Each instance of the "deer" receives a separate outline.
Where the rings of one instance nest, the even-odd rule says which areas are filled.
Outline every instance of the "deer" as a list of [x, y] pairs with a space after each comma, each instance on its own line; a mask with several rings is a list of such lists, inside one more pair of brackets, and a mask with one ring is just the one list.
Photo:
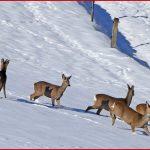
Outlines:
[[8, 59], [4, 60], [2, 57], [1, 61], [1, 65], [0, 78], [0, 92], [3, 88], [4, 95], [6, 99], [6, 83], [7, 77], [6, 73], [7, 67], [9, 63], [9, 60]]
[[128, 105], [129, 106], [131, 104], [132, 98], [134, 95], [134, 87], [132, 84], [131, 88], [127, 83], [128, 91], [127, 96], [124, 98], [118, 98], [114, 97], [104, 94], [96, 94], [94, 97], [94, 105], [90, 106], [89, 105], [85, 111], [86, 112], [91, 109], [98, 109], [96, 114], [99, 115], [103, 108], [104, 109], [106, 110], [109, 111], [108, 102], [111, 101], [115, 101], [113, 100], [119, 101], [124, 104]]
[[150, 118], [150, 107], [148, 103], [146, 103], [146, 107], [145, 114], [143, 115], [137, 112], [133, 109], [126, 105], [122, 103], [120, 102], [122, 101], [114, 101], [112, 104], [112, 101], [108, 101], [110, 102], [108, 103], [111, 115], [112, 121], [112, 125], [116, 124], [115, 123], [116, 116], [118, 116], [128, 124], [131, 126], [132, 132], [133, 133], [135, 133], [135, 128], [143, 128], [146, 133], [150, 136], [150, 133], [148, 129], [148, 122]]
[[60, 108], [60, 99], [63, 95], [63, 94], [68, 86], [70, 86], [70, 81], [69, 81], [71, 77], [72, 76], [66, 77], [63, 73], [62, 76], [62, 83], [59, 87], [59, 85], [57, 85], [43, 81], [41, 81], [34, 83], [34, 93], [30, 95], [30, 100], [33, 100], [34, 101], [41, 96], [45, 96], [51, 98], [52, 102], [52, 105], [54, 108], [55, 104], [55, 99], [57, 102], [57, 104]]
[[144, 103], [138, 104], [136, 107], [136, 111], [141, 114], [144, 115], [146, 114], [146, 105], [149, 105], [150, 106], [146, 100], [146, 104]]

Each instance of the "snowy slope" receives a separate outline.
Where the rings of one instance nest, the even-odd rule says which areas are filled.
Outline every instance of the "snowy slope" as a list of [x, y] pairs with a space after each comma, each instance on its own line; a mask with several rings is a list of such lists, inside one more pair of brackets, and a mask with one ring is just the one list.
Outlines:
[[[10, 59], [10, 63], [8, 67], [7, 94], [7, 98], [0, 99], [0, 147], [29, 148], [33, 148], [37, 147], [44, 148], [60, 147], [71, 148], [113, 148], [117, 147], [124, 148], [129, 148], [149, 147], [149, 137], [144, 134], [142, 129], [137, 129], [136, 135], [133, 135], [129, 126], [123, 122], [118, 120], [113, 128], [111, 125], [111, 119], [108, 112], [102, 110], [102, 116], [96, 116], [93, 110], [88, 113], [83, 113], [87, 106], [92, 104], [94, 94], [99, 93], [106, 93], [118, 97], [125, 97], [127, 92], [127, 88], [126, 84], [135, 85], [135, 95], [131, 107], [135, 108], [136, 104], [149, 100], [150, 87], [149, 83], [150, 79], [149, 75], [150, 71], [148, 67], [142, 64], [141, 60], [147, 62], [147, 58], [138, 56], [138, 60], [131, 56], [117, 49], [111, 49], [109, 36], [101, 24], [93, 23], [90, 22], [90, 17], [84, 3], [70, 2], [16, 2], [10, 3], [2, 2], [0, 8], [0, 28], [1, 32], [0, 39], [0, 57]], [[68, 75], [72, 75], [71, 81], [71, 86], [66, 91], [61, 100], [61, 108], [52, 108], [50, 100], [45, 97], [41, 97], [34, 103], [29, 100], [29, 96], [33, 91], [33, 85], [35, 81], [43, 80], [57, 84], [61, 84], [61, 73]], [[4, 96], [1, 91], [0, 96]]]
[[[149, 39], [150, 30], [149, 25], [150, 27], [150, 15], [149, 2], [114, 2], [116, 3], [111, 2], [107, 3], [108, 2], [96, 2], [96, 5], [101, 7], [98, 8], [101, 9], [105, 10], [104, 12], [107, 17], [107, 18], [111, 19], [110, 22], [115, 17], [119, 18], [120, 22], [119, 23], [119, 34], [118, 38], [122, 41], [118, 41], [118, 47], [123, 50], [125, 51], [125, 50], [128, 44], [128, 49], [129, 50], [130, 48], [130, 52], [132, 51], [135, 56], [140, 59], [143, 60], [150, 66], [150, 55], [149, 51], [150, 37]], [[126, 41], [126, 44], [123, 43], [123, 40], [125, 43]], [[127, 44], [127, 40], [129, 42]]]

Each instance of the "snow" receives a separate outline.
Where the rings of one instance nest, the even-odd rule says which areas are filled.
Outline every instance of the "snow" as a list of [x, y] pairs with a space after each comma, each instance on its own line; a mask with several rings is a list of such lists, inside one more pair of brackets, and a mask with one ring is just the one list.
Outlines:
[[[150, 13], [149, 7], [149, 3], [145, 2], [127, 2], [121, 3], [123, 2], [117, 2], [113, 3], [111, 2], [107, 3], [103, 2], [97, 2], [97, 6], [98, 5], [102, 8], [100, 9], [104, 9], [107, 11], [105, 12], [109, 17], [109, 14], [112, 20], [115, 17], [119, 18], [120, 22], [119, 24], [119, 28], [120, 34], [124, 35], [127, 40], [128, 40], [132, 50], [136, 52], [136, 57], [145, 61], [149, 66], [150, 64], [150, 57], [148, 46], [149, 48], [150, 40], [149, 36], [150, 32], [149, 26], [150, 24], [150, 17], [149, 13]], [[122, 46], [122, 44], [118, 42], [118, 45]], [[111, 9], [114, 8], [116, 9]]]
[[[88, 2], [19, 2], [2, 2], [0, 8], [0, 27], [1, 33], [0, 38], [1, 54], [1, 58], [11, 59], [8, 67], [7, 74], [8, 78], [6, 87], [7, 97], [0, 100], [0, 147], [4, 148], [97, 148], [147, 148], [150, 146], [149, 141], [149, 136], [145, 135], [142, 129], [136, 129], [136, 135], [132, 134], [130, 127], [124, 122], [117, 120], [115, 126], [111, 126], [111, 119], [108, 112], [103, 109], [101, 116], [95, 115], [95, 109], [86, 113], [84, 111], [88, 106], [93, 104], [93, 98], [96, 93], [103, 93], [118, 97], [125, 97], [127, 92], [127, 83], [135, 86], [135, 95], [130, 107], [134, 108], [137, 104], [145, 102], [149, 98], [150, 88], [149, 82], [150, 80], [149, 75], [150, 71], [149, 66], [150, 62], [148, 45], [149, 39], [149, 12], [150, 4], [143, 2], [139, 3], [103, 2], [96, 2], [96, 12], [94, 22], [90, 22], [89, 8], [90, 6]], [[51, 100], [45, 97], [40, 97], [37, 101], [33, 102], [29, 100], [29, 96], [33, 93], [33, 84], [38, 81], [43, 80], [60, 85], [62, 73], [73, 76], [70, 80], [71, 87], [67, 88], [61, 100], [61, 108], [53, 108], [51, 104]], [[114, 49], [110, 48], [111, 25], [113, 17], [120, 17], [118, 49]], [[132, 17], [134, 16], [145, 16], [143, 17]], [[0, 95], [3, 98], [3, 91]], [[100, 16], [102, 12], [103, 17]]]

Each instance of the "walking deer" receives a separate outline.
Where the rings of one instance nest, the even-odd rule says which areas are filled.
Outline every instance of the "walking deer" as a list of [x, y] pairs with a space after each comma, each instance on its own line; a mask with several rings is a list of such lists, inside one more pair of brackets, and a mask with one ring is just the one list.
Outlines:
[[150, 106], [146, 100], [146, 104], [142, 103], [143, 104], [138, 104], [136, 107], [136, 111], [141, 114], [144, 115], [146, 114], [146, 107], [147, 109], [146, 105], [149, 105]]
[[122, 103], [120, 102], [122, 101], [114, 101], [114, 103], [110, 102], [109, 102], [108, 106], [109, 105], [111, 115], [112, 119], [112, 125], [114, 125], [116, 117], [117, 116], [118, 116], [128, 124], [130, 125], [133, 133], [135, 132], [135, 128], [143, 128], [148, 135], [150, 136], [150, 133], [147, 126], [148, 124], [148, 122], [150, 118], [150, 107], [147, 103], [146, 106], [146, 110], [144, 115], [141, 114], [137, 112], [128, 106]]
[[55, 99], [57, 102], [58, 106], [60, 106], [60, 99], [68, 86], [70, 86], [70, 81], [69, 81], [71, 77], [72, 76], [67, 77], [63, 74], [62, 73], [62, 78], [63, 80], [61, 85], [60, 86], [58, 85], [54, 85], [54, 84], [43, 81], [41, 81], [34, 83], [34, 93], [30, 95], [30, 100], [35, 100], [41, 96], [46, 96], [52, 99], [52, 106], [55, 106]]
[[103, 108], [104, 109], [108, 111], [109, 111], [108, 102], [111, 101], [115, 101], [113, 100], [119, 101], [124, 104], [125, 104], [129, 106], [131, 102], [132, 98], [134, 95], [134, 86], [132, 86], [130, 87], [127, 83], [128, 88], [128, 92], [126, 97], [124, 98], [116, 98], [108, 95], [102, 94], [96, 94], [96, 96], [94, 98], [94, 105], [92, 106], [88, 106], [86, 110], [84, 111], [86, 112], [91, 109], [98, 109], [97, 111], [97, 115], [99, 115]]
[[8, 59], [4, 60], [2, 57], [1, 61], [1, 65], [0, 78], [0, 91], [1, 91], [3, 87], [3, 90], [5, 98], [6, 98], [6, 83], [7, 77], [6, 73], [7, 67], [9, 63], [9, 60]]

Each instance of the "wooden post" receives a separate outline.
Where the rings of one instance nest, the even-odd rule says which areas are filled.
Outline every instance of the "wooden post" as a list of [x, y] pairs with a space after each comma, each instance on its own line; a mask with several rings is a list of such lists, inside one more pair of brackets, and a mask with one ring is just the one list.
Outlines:
[[92, 5], [91, 12], [91, 20], [93, 23], [94, 15], [94, 5], [95, 1], [92, 1]]
[[112, 35], [111, 44], [111, 48], [116, 48], [116, 44], [117, 38], [118, 27], [119, 19], [118, 18], [114, 18], [112, 31]]

